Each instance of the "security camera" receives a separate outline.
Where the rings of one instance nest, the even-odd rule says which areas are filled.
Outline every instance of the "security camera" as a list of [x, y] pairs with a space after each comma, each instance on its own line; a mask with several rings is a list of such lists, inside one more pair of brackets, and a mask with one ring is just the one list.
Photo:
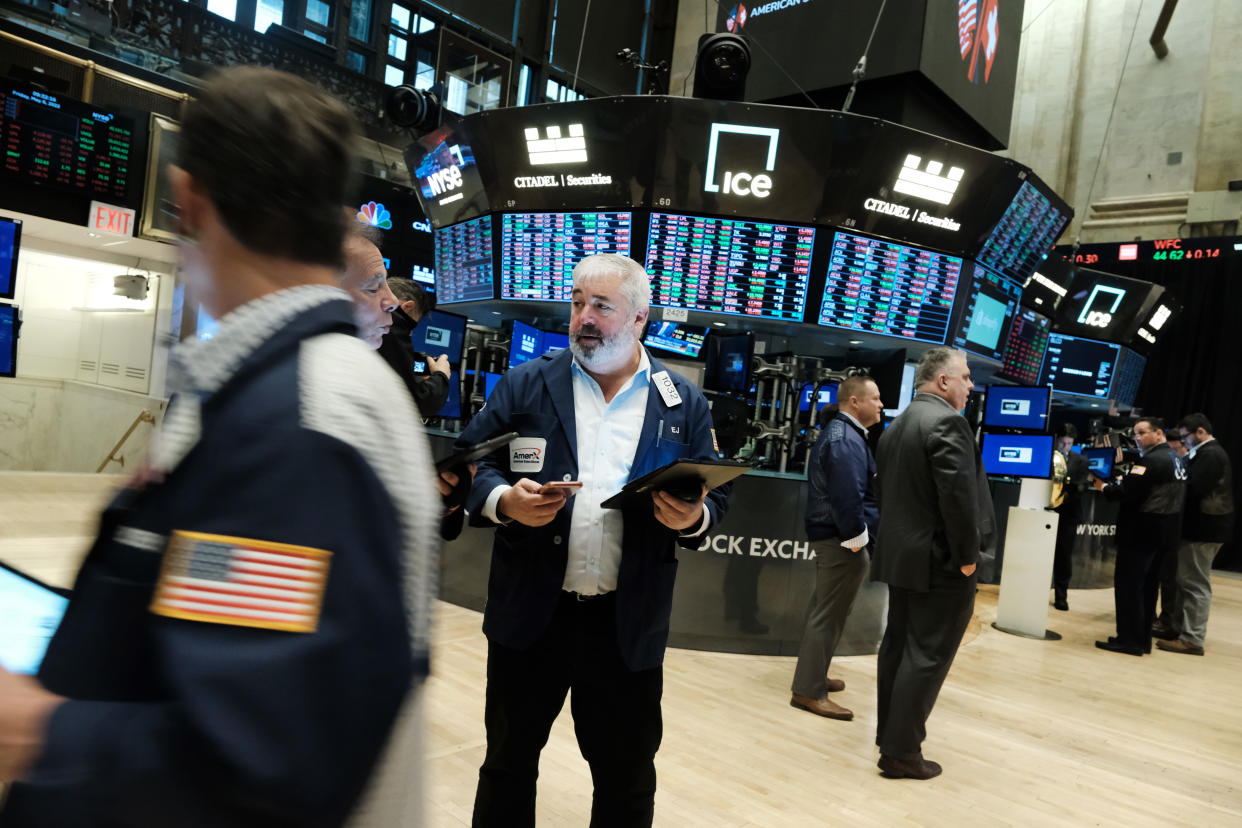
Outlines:
[[147, 298], [149, 287], [149, 281], [147, 277], [139, 274], [125, 274], [114, 276], [114, 294], [133, 300], [142, 300]]

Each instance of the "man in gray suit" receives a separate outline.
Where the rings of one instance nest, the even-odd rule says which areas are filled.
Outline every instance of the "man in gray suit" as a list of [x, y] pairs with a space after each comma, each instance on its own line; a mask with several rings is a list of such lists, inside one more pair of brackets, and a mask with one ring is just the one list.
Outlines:
[[885, 777], [927, 779], [942, 773], [940, 765], [922, 758], [921, 748], [927, 720], [973, 612], [977, 563], [994, 552], [994, 516], [985, 472], [969, 423], [958, 413], [965, 405], [973, 385], [964, 352], [940, 347], [928, 350], [914, 375], [917, 393], [908, 407], [881, 436], [877, 457], [881, 523], [872, 572], [873, 579], [889, 584], [889, 615], [878, 658], [878, 721], [876, 742], [882, 753], [878, 765]]

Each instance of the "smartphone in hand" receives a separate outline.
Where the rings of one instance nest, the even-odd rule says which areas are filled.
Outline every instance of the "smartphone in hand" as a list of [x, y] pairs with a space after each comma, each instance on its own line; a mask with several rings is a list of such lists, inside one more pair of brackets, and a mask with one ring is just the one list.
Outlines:
[[573, 494], [575, 490], [582, 487], [583, 483], [580, 481], [551, 481], [542, 485], [537, 494], [543, 495], [564, 492], [568, 494]]

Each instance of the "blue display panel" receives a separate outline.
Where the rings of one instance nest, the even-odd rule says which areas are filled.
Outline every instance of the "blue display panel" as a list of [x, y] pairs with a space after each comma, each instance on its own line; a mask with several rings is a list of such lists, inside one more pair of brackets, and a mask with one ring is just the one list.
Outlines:
[[1022, 289], [1019, 285], [975, 263], [971, 268], [971, 277], [966, 286], [952, 340], [954, 346], [986, 358], [999, 361], [1003, 357], [1012, 321], [1018, 309]]
[[1012, 321], [1002, 360], [1002, 366], [997, 376], [1009, 379], [1023, 385], [1036, 385], [1039, 381], [1047, 347], [1051, 320], [1032, 310], [1021, 308]]
[[18, 308], [12, 305], [0, 304], [0, 377], [15, 377], [18, 324]]
[[993, 385], [987, 388], [983, 422], [984, 428], [1000, 428], [1033, 431], [1047, 431], [1052, 389], [1048, 387], [1016, 387]]
[[983, 265], [1021, 284], [1025, 282], [1051, 248], [1069, 220], [1069, 215], [1057, 207], [1048, 196], [1042, 193], [1028, 180], [1023, 182], [1017, 194], [985, 242], [976, 258]]
[[987, 474], [1020, 477], [1047, 478], [1051, 476], [1051, 467], [1054, 439], [1052, 435], [1017, 435], [984, 433], [981, 454]]
[[461, 400], [461, 375], [458, 368], [450, 368], [448, 395], [442, 408], [436, 412], [435, 416], [443, 418], [456, 419], [462, 417]]
[[594, 212], [590, 213], [513, 213], [502, 215], [501, 222], [501, 299], [567, 301], [571, 298], [573, 268], [584, 257], [599, 253], [614, 253], [629, 256], [631, 248], [631, 214], [627, 212]]
[[811, 227], [700, 216], [651, 213], [645, 263], [651, 281], [653, 305], [800, 322], [804, 314], [815, 230]]
[[1103, 399], [1108, 398], [1121, 350], [1120, 345], [1075, 337], [1058, 333], [1050, 333], [1039, 381], [1039, 385], [1051, 385], [1057, 392]]
[[1115, 458], [1116, 449], [1111, 447], [1104, 447], [1100, 448], [1086, 448], [1081, 453], [1086, 460], [1089, 471], [1104, 480], [1109, 480], [1112, 475], [1112, 471]]
[[21, 575], [0, 564], [0, 667], [12, 672], [30, 675], [36, 674], [51, 640], [68, 605], [68, 599], [50, 588]]
[[[827, 405], [837, 403], [838, 383], [830, 383], [821, 386], [816, 405], [816, 411], [822, 410]], [[809, 412], [812, 394], [814, 387], [814, 383], [806, 383], [801, 387], [799, 407], [799, 412]]]
[[821, 325], [884, 335], [943, 345], [948, 337], [956, 290], [962, 274], [963, 260], [958, 257], [838, 231], [834, 237], [818, 321]]
[[643, 341], [647, 347], [679, 355], [691, 359], [698, 359], [704, 343], [709, 331], [706, 327], [687, 326], [677, 322], [661, 321], [650, 321]]
[[1128, 408], [1133, 406], [1138, 389], [1141, 382], [1147, 359], [1143, 356], [1129, 348], [1123, 348], [1121, 357], [1110, 393], [1110, 397], [1122, 408]]
[[13, 298], [15, 293], [18, 258], [22, 225], [21, 220], [0, 217], [0, 298]]
[[523, 363], [539, 357], [548, 352], [567, 348], [570, 342], [566, 333], [544, 331], [517, 320], [513, 320], [510, 344], [508, 368], [512, 368]]
[[493, 299], [492, 221], [490, 216], [484, 216], [435, 231], [436, 292], [438, 304]]
[[712, 333], [707, 339], [706, 352], [706, 363], [703, 384], [705, 390], [729, 393], [746, 393], [750, 387], [750, 365], [754, 350], [754, 335], [752, 331], [739, 334], [724, 335]]
[[419, 321], [411, 336], [415, 352], [427, 353], [431, 356], [447, 355], [450, 363], [455, 366], [461, 362], [467, 318], [463, 316], [434, 309]]

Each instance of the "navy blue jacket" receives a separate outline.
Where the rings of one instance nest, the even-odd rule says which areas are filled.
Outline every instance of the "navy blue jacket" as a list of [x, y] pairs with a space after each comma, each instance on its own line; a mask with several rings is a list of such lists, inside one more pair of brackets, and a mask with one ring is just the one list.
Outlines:
[[878, 530], [879, 514], [876, 488], [876, 465], [864, 431], [839, 412], [828, 424], [813, 447], [808, 463], [808, 492], [805, 524], [809, 540], [833, 538], [847, 540], [862, 534], [864, 527], [869, 533], [869, 543], [874, 543]]
[[[511, 472], [505, 448], [480, 462], [468, 504], [472, 525], [495, 526], [480, 510], [488, 495], [497, 487], [527, 477], [542, 482], [578, 479], [577, 450], [570, 349], [565, 349], [509, 370], [497, 385], [484, 409], [472, 421], [457, 444], [466, 446], [509, 431], [546, 439], [546, 457], [541, 473]], [[529, 527], [516, 522], [496, 526], [483, 630], [489, 639], [519, 650], [531, 646], [548, 627], [561, 594], [568, 560], [568, 537], [575, 498], [571, 498], [552, 521], [543, 527]], [[677, 568], [676, 547], [697, 548], [702, 537], [684, 538], [655, 519], [652, 507], [624, 510], [622, 554], [618, 576], [616, 620], [620, 652], [631, 670], [649, 669], [661, 664], [668, 637], [674, 580]], [[668, 373], [683, 403], [669, 408], [654, 383], [650, 383], [644, 422], [629, 479], [633, 479], [679, 458], [717, 460], [709, 408], [700, 391], [679, 375]], [[713, 526], [723, 518], [727, 505], [727, 490], [714, 489], [705, 500]], [[667, 369], [651, 358], [651, 376]]]

